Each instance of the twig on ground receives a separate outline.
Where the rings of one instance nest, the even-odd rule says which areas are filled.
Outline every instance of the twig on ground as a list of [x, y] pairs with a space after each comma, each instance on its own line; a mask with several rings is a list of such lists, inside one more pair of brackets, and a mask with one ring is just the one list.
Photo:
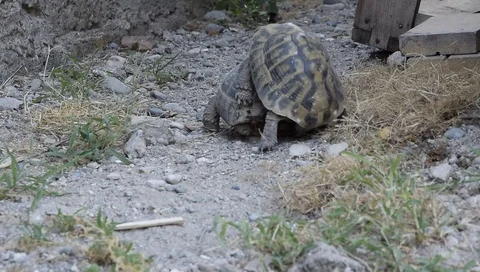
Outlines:
[[145, 228], [157, 226], [170, 225], [183, 225], [184, 221], [185, 220], [181, 217], [175, 217], [171, 218], [166, 218], [150, 220], [133, 222], [129, 222], [120, 224], [116, 226], [115, 230], [128, 230], [132, 229]]

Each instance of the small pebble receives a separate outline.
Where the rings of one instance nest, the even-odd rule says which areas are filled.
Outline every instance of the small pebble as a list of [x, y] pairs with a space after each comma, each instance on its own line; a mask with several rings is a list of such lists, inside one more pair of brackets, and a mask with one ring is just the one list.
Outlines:
[[168, 100], [168, 96], [159, 91], [152, 91], [150, 94], [152, 98], [162, 101], [166, 101]]
[[204, 29], [206, 33], [212, 36], [215, 35], [217, 35], [223, 32], [225, 28], [222, 26], [217, 24], [211, 23], [210, 23], [206, 25]]
[[149, 174], [156, 171], [159, 168], [157, 167], [142, 167], [138, 169], [139, 174], [140, 173]]
[[317, 14], [315, 14], [312, 19], [312, 24], [317, 24], [321, 23], [321, 16]]
[[325, 5], [325, 4], [321, 6], [322, 10], [325, 11], [326, 11], [343, 10], [346, 6], [345, 4], [341, 3], [335, 3], [337, 4]]
[[101, 86], [106, 89], [110, 90], [118, 94], [126, 94], [131, 92], [131, 88], [126, 85], [126, 84], [114, 77], [107, 76], [101, 83]]
[[203, 19], [207, 20], [218, 21], [222, 21], [224, 20], [230, 22], [231, 20], [231, 19], [225, 12], [218, 10], [212, 10], [204, 15], [203, 18]]
[[195, 157], [193, 155], [187, 154], [177, 159], [176, 162], [178, 164], [187, 164], [195, 161]]
[[111, 50], [117, 50], [119, 47], [119, 45], [113, 42], [109, 44], [108, 44], [107, 48]]
[[183, 176], [178, 174], [170, 174], [165, 177], [165, 181], [170, 184], [173, 185], [177, 184], [181, 182], [183, 178]]
[[118, 56], [112, 56], [107, 60], [106, 65], [109, 67], [118, 69], [123, 67], [126, 62], [126, 59], [122, 57]]
[[309, 146], [302, 144], [294, 144], [290, 146], [289, 151], [290, 156], [293, 158], [302, 156], [311, 152], [311, 148]]
[[197, 161], [198, 163], [213, 164], [214, 162], [214, 161], [204, 157], [200, 157], [202, 158], [198, 158]]
[[150, 106], [147, 111], [149, 116], [156, 117], [160, 117], [165, 116], [167, 115], [165, 111], [157, 107], [151, 106]]
[[101, 166], [96, 162], [91, 162], [87, 164], [87, 167], [93, 169], [97, 169]]
[[202, 122], [203, 120], [203, 110], [198, 110], [195, 116], [195, 117], [197, 121]]
[[19, 109], [20, 105], [24, 104], [23, 103], [23, 102], [17, 99], [9, 97], [3, 97], [1, 98], [0, 99], [0, 111], [13, 110]]
[[463, 129], [457, 128], [450, 128], [444, 133], [444, 137], [445, 137], [448, 139], [452, 139], [454, 140], [462, 138], [466, 133]]
[[387, 58], [387, 63], [388, 65], [393, 67], [402, 66], [405, 64], [406, 58], [400, 51], [397, 51], [393, 53]]
[[19, 263], [25, 262], [27, 259], [27, 254], [24, 252], [18, 252], [20, 253], [15, 253], [13, 256], [13, 258], [14, 262]]
[[472, 162], [473, 165], [480, 165], [480, 157], [476, 157]]
[[157, 190], [162, 191], [164, 190], [167, 183], [166, 184], [165, 180], [157, 179], [149, 179], [151, 180], [147, 180], [147, 185], [152, 188]]
[[259, 215], [258, 215], [254, 213], [253, 213], [249, 215], [249, 220], [250, 222], [254, 222], [258, 220], [260, 218]]
[[178, 113], [186, 113], [186, 112], [185, 108], [181, 107], [178, 103], [166, 103], [168, 104], [164, 104], [163, 107], [164, 110], [170, 111]]
[[185, 128], [185, 125], [181, 124], [183, 123], [175, 122], [171, 122], [169, 125], [170, 128], [176, 128], [182, 130], [186, 129]]
[[139, 129], [133, 133], [132, 134], [127, 142], [124, 146], [123, 150], [128, 157], [129, 158], [142, 158], [146, 153], [146, 143], [143, 130]]
[[187, 192], [186, 188], [180, 186], [172, 185], [167, 185], [166, 188], [166, 190], [170, 192], [174, 192], [178, 194], [183, 194]]
[[231, 188], [231, 189], [236, 190], [240, 190], [240, 186], [238, 185], [233, 185]]
[[30, 90], [32, 91], [36, 91], [40, 89], [42, 85], [42, 80], [41, 80], [37, 78], [36, 78], [32, 80], [30, 84]]
[[343, 142], [341, 143], [329, 145], [326, 149], [326, 152], [327, 156], [334, 157], [339, 156], [341, 152], [342, 152], [348, 148], [348, 144]]
[[442, 164], [430, 168], [430, 173], [433, 178], [437, 178], [443, 181], [447, 181], [451, 174], [453, 169], [451, 165], [447, 163], [442, 163]]
[[59, 254], [61, 254], [69, 256], [75, 256], [75, 254], [73, 248], [71, 246], [68, 246], [61, 248], [59, 252]]
[[121, 177], [122, 176], [118, 173], [114, 172], [110, 173], [105, 177], [109, 180], [119, 180]]

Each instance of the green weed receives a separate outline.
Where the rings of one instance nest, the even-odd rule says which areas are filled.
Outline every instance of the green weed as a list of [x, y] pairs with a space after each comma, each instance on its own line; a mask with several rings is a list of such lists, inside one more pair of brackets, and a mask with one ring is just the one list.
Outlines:
[[389, 158], [381, 158], [376, 161], [354, 154], [349, 154], [362, 164], [354, 170], [348, 182], [352, 186], [345, 190], [344, 194], [328, 205], [323, 215], [324, 222], [320, 227], [322, 236], [329, 244], [341, 246], [351, 253], [364, 259], [377, 271], [428, 271], [411, 269], [422, 267], [426, 268], [430, 266], [441, 267], [438, 257], [420, 259], [416, 256], [411, 254], [413, 248], [433, 242], [438, 241], [442, 238], [441, 227], [454, 224], [454, 218], [435, 199], [434, 192], [418, 185], [415, 179], [401, 171], [401, 157]]
[[[116, 223], [110, 220], [99, 210], [94, 221], [86, 220], [78, 215], [81, 210], [77, 211], [72, 215], [68, 215], [59, 210], [57, 214], [51, 217], [52, 219], [41, 225], [31, 224], [26, 224], [25, 229], [26, 233], [22, 236], [18, 242], [18, 249], [27, 252], [41, 246], [48, 246], [52, 244], [50, 236], [55, 235], [57, 245], [62, 244], [71, 244], [77, 239], [90, 242], [91, 244], [85, 252], [87, 259], [93, 264], [84, 269], [87, 271], [113, 271], [140, 271], [144, 272], [148, 271], [152, 260], [151, 258], [145, 258], [139, 253], [133, 252], [133, 243], [118, 240], [114, 235], [114, 231]], [[63, 237], [63, 241], [59, 241], [59, 237]], [[58, 234], [63, 234], [63, 236], [58, 236]]]
[[98, 88], [99, 80], [92, 75], [92, 71], [91, 62], [82, 62], [77, 58], [73, 56], [69, 56], [70, 62], [67, 66], [54, 68], [50, 74], [50, 78], [59, 84], [49, 84], [50, 81], [45, 81], [45, 85], [49, 88], [46, 89], [49, 91], [46, 95], [39, 97], [36, 101], [48, 98], [53, 98], [57, 100], [65, 100], [71, 98], [79, 100], [85, 99], [89, 99], [90, 92]]
[[69, 139], [66, 149], [52, 148], [46, 155], [60, 158], [75, 162], [96, 161], [100, 159], [102, 155], [113, 155], [126, 164], [132, 163], [122, 154], [114, 148], [118, 146], [118, 142], [124, 135], [123, 129], [125, 124], [117, 115], [107, 115], [102, 118], [92, 118], [83, 124], [80, 124], [74, 127]]
[[47, 234], [44, 226], [36, 224], [25, 224], [24, 227], [26, 233], [19, 238], [18, 245], [19, 249], [24, 251], [29, 252], [41, 246], [48, 245], [51, 241], [47, 238]]
[[220, 226], [219, 236], [224, 243], [228, 227], [232, 227], [239, 231], [244, 245], [248, 247], [253, 247], [272, 259], [272, 265], [281, 271], [286, 271], [289, 265], [291, 265], [296, 259], [313, 246], [314, 241], [311, 235], [308, 222], [303, 221], [289, 222], [282, 216], [272, 216], [254, 223], [242, 222], [237, 223], [216, 217], [215, 222], [215, 226]]
[[146, 259], [139, 253], [132, 252], [133, 243], [120, 241], [112, 235], [116, 225], [114, 222], [108, 221], [107, 217], [102, 216], [101, 210], [98, 211], [94, 227], [97, 231], [97, 239], [95, 239], [92, 246], [90, 246], [87, 252], [87, 257], [92, 261], [98, 265], [111, 265], [111, 271], [150, 271], [149, 266], [152, 260], [150, 257]]
[[0, 200], [2, 200], [10, 197], [14, 197], [23, 193], [29, 194], [34, 196], [32, 203], [29, 209], [29, 211], [35, 208], [37, 203], [43, 196], [48, 195], [53, 196], [59, 194], [57, 193], [46, 189], [47, 179], [56, 173], [56, 170], [48, 172], [41, 176], [31, 176], [25, 177], [19, 164], [14, 154], [6, 148], [11, 162], [10, 167], [10, 173], [6, 169], [0, 177]]
[[176, 53], [176, 54], [169, 58], [165, 53], [151, 62], [146, 63], [143, 69], [146, 75], [152, 77], [159, 86], [165, 85], [167, 83], [176, 81], [181, 78], [185, 78], [189, 73], [177, 73], [165, 70], [166, 68], [174, 62], [182, 52], [180, 51]]
[[243, 24], [247, 26], [252, 26], [256, 25], [260, 23], [267, 23], [269, 18], [269, 13], [278, 14], [277, 0], [220, 0], [216, 5], [216, 9], [223, 10], [228, 10], [232, 12], [239, 21]]

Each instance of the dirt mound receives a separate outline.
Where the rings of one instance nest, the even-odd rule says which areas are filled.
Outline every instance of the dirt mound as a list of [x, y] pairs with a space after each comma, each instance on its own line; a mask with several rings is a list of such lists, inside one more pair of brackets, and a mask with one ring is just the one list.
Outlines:
[[53, 48], [48, 64], [53, 65], [63, 60], [63, 53], [69, 53], [75, 55], [85, 54], [101, 48], [111, 42], [117, 42], [122, 35], [147, 35], [160, 36], [165, 29], [177, 28], [188, 20], [203, 15], [211, 6], [211, 1], [193, 1], [189, 0], [171, 1], [166, 0], [156, 1], [152, 0], [138, 1], [123, 0], [119, 1], [104, 0], [100, 1], [47, 1], [29, 0], [21, 1], [0, 1], [0, 82], [4, 81], [14, 73], [34, 72], [41, 71], [50, 48]]

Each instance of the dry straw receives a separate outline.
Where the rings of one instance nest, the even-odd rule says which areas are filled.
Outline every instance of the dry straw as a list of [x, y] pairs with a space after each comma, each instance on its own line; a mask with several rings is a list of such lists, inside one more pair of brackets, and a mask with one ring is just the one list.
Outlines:
[[59, 136], [66, 136], [70, 134], [74, 126], [82, 125], [84, 124], [93, 118], [102, 118], [108, 115], [114, 115], [123, 120], [128, 117], [128, 106], [124, 104], [96, 102], [98, 103], [72, 101], [62, 101], [56, 106], [41, 108], [32, 111], [31, 116], [32, 120], [35, 124], [37, 132], [52, 133]]
[[343, 184], [352, 172], [360, 164], [350, 156], [342, 155], [334, 158], [328, 159], [323, 167], [314, 166], [306, 167], [301, 170], [301, 175], [299, 183], [289, 185], [285, 188], [288, 193], [284, 199], [291, 210], [297, 210], [303, 213], [309, 213], [322, 208], [331, 201], [343, 195], [347, 192], [346, 188]]
[[[446, 62], [434, 64], [422, 62], [413, 63], [406, 67], [396, 68], [381, 66], [360, 69], [347, 76], [345, 83], [348, 101], [348, 116], [333, 129], [333, 141], [348, 141], [352, 148], [370, 153], [379, 153], [378, 148], [386, 147], [377, 143], [382, 143], [394, 148], [409, 140], [414, 140], [427, 134], [432, 135], [440, 133], [448, 126], [457, 123], [461, 114], [478, 107], [477, 103], [480, 93], [480, 66], [470, 67], [450, 64]], [[345, 184], [349, 174], [358, 166], [358, 162], [349, 156], [342, 156], [327, 160], [324, 165], [302, 168], [302, 175], [297, 183], [287, 185], [285, 189], [284, 200], [289, 208], [304, 213], [308, 213], [323, 209], [331, 200], [344, 198], [359, 188], [352, 188]]]
[[447, 126], [457, 123], [461, 114], [478, 108], [478, 101], [480, 93], [480, 64], [468, 67], [446, 61], [439, 63], [422, 62], [410, 62], [407, 67], [394, 68], [385, 66], [360, 69], [347, 76], [344, 83], [347, 90], [348, 103], [347, 107], [349, 116], [335, 129], [335, 138], [348, 141], [353, 145], [370, 146], [374, 140], [383, 140], [391, 144], [403, 143], [408, 140], [414, 140], [426, 135], [435, 135], [442, 132]]

